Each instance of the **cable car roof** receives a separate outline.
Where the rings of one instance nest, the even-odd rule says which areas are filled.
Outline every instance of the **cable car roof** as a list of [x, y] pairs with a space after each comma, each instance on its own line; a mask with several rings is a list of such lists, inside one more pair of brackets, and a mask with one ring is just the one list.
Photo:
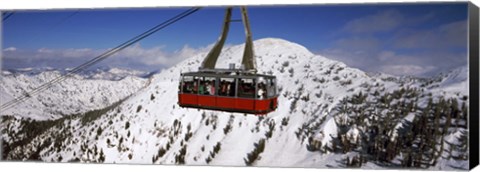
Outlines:
[[261, 77], [270, 78], [276, 78], [275, 76], [269, 75], [259, 74], [253, 73], [255, 74], [249, 73], [240, 73], [238, 74], [234, 72], [217, 73], [213, 72], [188, 72], [180, 74], [183, 76], [192, 76], [207, 77], [211, 77], [230, 78], [245, 78], [252, 79]]

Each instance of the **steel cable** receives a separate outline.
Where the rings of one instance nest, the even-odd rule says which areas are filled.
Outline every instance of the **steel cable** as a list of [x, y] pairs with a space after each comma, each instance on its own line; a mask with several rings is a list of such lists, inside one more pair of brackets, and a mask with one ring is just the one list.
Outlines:
[[80, 65], [69, 71], [64, 75], [58, 77], [46, 83], [45, 83], [29, 92], [23, 94], [23, 95], [13, 99], [6, 103], [1, 105], [0, 111], [3, 111], [12, 107], [13, 107], [19, 103], [24, 101], [28, 99], [34, 95], [50, 87], [54, 84], [58, 83], [73, 75], [74, 74], [79, 72], [86, 68], [90, 67], [95, 64], [105, 59], [126, 48], [143, 39], [164, 28], [192, 14], [196, 12], [202, 8], [200, 7], [194, 7], [183, 12], [171, 18], [170, 19], [159, 24], [145, 32], [123, 43], [116, 47], [111, 49], [92, 59]]

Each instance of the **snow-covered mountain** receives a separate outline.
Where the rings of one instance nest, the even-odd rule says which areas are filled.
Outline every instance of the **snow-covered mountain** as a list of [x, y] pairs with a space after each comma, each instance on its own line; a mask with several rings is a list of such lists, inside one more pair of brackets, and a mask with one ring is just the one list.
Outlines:
[[[277, 76], [279, 87], [278, 109], [265, 116], [260, 116], [178, 107], [177, 102], [178, 81], [180, 73], [197, 70], [206, 54], [199, 54], [153, 76], [147, 86], [129, 97], [102, 109], [49, 121], [36, 121], [10, 117], [5, 117], [2, 124], [5, 131], [2, 135], [5, 145], [4, 158], [14, 160], [71, 161], [117, 163], [222, 165], [241, 166], [246, 165], [288, 167], [349, 167], [376, 168], [391, 167], [396, 168], [407, 167], [441, 169], [468, 169], [468, 151], [464, 144], [467, 134], [465, 109], [459, 106], [468, 106], [468, 102], [464, 100], [468, 95], [468, 79], [463, 72], [448, 74], [438, 80], [393, 77], [385, 75], [368, 75], [361, 70], [349, 67], [344, 64], [310, 52], [300, 45], [280, 39], [267, 38], [254, 41], [258, 72]], [[237, 45], [225, 49], [217, 62], [217, 67], [227, 68], [229, 63], [240, 63], [244, 45]], [[90, 92], [81, 94], [87, 96], [99, 95]], [[426, 132], [434, 132], [427, 137]]]
[[430, 86], [431, 90], [440, 92], [446, 96], [450, 97], [454, 97], [460, 95], [468, 95], [468, 85], [469, 87], [468, 78], [468, 68], [469, 67], [465, 66], [451, 71], [445, 74], [441, 74], [431, 80], [432, 84]]
[[[21, 103], [13, 108], [7, 109], [1, 112], [0, 115], [32, 118], [37, 120], [56, 119], [68, 115], [82, 113], [95, 109], [103, 108], [113, 103], [123, 99], [136, 92], [146, 84], [148, 80], [140, 77], [146, 73], [138, 71], [113, 68], [109, 69], [98, 69], [91, 71], [86, 71], [68, 78], [64, 81], [51, 87], [26, 101]], [[0, 92], [2, 104], [10, 101], [31, 91], [44, 83], [66, 74], [68, 70], [59, 70], [48, 68], [43, 69], [22, 69], [2, 71], [2, 76], [0, 79]]]
[[[149, 72], [140, 71], [138, 70], [118, 68], [104, 67], [98, 67], [93, 69], [88, 70], [83, 70], [76, 73], [79, 77], [80, 76], [85, 79], [89, 79], [112, 80], [120, 80], [124, 78], [129, 76], [144, 77], [150, 74]], [[18, 75], [22, 75], [20, 74], [31, 76], [35, 76], [45, 72], [56, 72], [64, 75], [73, 69], [71, 68], [60, 69], [49, 67], [43, 67], [41, 68], [27, 68], [11, 69], [3, 70], [2, 73], [3, 76]]]

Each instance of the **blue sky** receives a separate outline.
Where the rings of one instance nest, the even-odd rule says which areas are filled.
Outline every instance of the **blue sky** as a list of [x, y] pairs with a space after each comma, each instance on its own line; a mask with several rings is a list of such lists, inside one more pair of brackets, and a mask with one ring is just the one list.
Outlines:
[[[428, 76], [453, 69], [467, 64], [467, 3], [456, 3], [426, 4], [413, 4], [325, 5], [269, 6], [250, 6], [248, 10], [254, 39], [270, 37], [280, 38], [303, 45], [313, 52], [330, 58], [342, 61], [351, 66], [356, 67], [368, 72], [382, 72], [397, 75], [405, 75]], [[48, 11], [18, 11], [3, 23], [3, 68], [38, 67], [74, 67], [117, 45], [183, 11], [188, 8], [143, 8], [139, 9], [52, 10]], [[216, 7], [207, 7], [188, 17], [147, 38], [108, 61], [109, 66], [127, 67], [144, 70], [156, 70], [168, 67], [199, 52], [208, 51], [207, 46], [215, 42], [219, 34], [224, 13], [224, 8]], [[233, 23], [229, 35], [228, 44], [243, 44], [244, 34], [242, 23]], [[233, 18], [241, 18], [237, 8], [233, 14]]]

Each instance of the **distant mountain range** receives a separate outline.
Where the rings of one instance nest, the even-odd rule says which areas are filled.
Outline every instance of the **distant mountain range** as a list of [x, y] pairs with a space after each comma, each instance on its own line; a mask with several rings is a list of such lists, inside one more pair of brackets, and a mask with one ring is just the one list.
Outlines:
[[[39, 120], [52, 119], [57, 119], [66, 115], [81, 113], [96, 109], [105, 107], [126, 97], [136, 92], [147, 83], [148, 79], [143, 77], [149, 73], [138, 71], [114, 68], [105, 68], [86, 71], [73, 75], [62, 82], [52, 86], [24, 102], [22, 102], [13, 108], [1, 111], [1, 115], [31, 118]], [[22, 69], [2, 71], [2, 76], [0, 79], [0, 89], [2, 104], [27, 93], [46, 82], [50, 81], [67, 73], [68, 69], [59, 70], [48, 68], [40, 69]]]

